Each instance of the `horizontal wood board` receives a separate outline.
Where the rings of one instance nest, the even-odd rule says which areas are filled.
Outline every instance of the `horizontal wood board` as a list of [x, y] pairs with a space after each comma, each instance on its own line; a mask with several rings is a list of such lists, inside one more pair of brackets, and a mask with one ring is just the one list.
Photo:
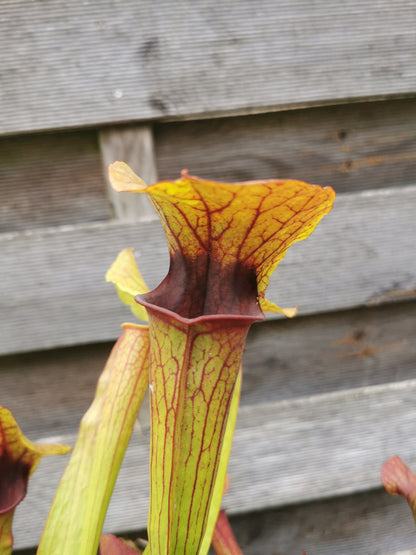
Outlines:
[[[172, 123], [161, 123], [155, 126], [158, 170], [162, 179], [173, 178], [186, 166], [194, 174], [221, 180], [239, 181], [276, 176], [283, 178], [292, 177], [334, 187], [337, 192], [349, 192], [357, 190], [406, 185], [414, 182], [416, 173], [416, 102], [411, 99], [306, 109], [261, 115]], [[114, 215], [119, 219], [134, 221], [157, 217], [147, 199], [141, 195], [116, 194], [109, 186], [105, 192], [101, 164], [106, 177], [108, 164], [117, 159], [127, 161], [149, 184], [157, 180], [151, 126], [125, 126], [104, 129], [99, 132], [102, 163], [99, 156], [96, 131], [64, 132], [0, 138], [0, 232], [40, 228], [49, 226], [107, 220], [110, 216], [110, 197]]]
[[191, 174], [218, 180], [239, 181], [268, 178], [275, 176], [282, 178], [294, 178], [334, 188], [337, 193], [376, 188], [407, 185], [414, 183], [416, 178], [416, 101], [411, 99], [305, 109], [251, 116], [155, 124], [154, 129], [157, 164], [160, 179], [170, 179], [186, 167]]
[[[121, 248], [135, 247], [139, 265], [152, 288], [164, 277], [168, 264], [167, 251], [158, 221], [138, 224], [109, 223], [84, 226], [71, 226], [47, 230], [0, 235], [0, 246], [2, 274], [0, 295], [2, 320], [0, 352], [5, 353], [33, 350], [113, 339], [119, 335], [119, 322], [132, 320], [129, 310], [121, 305], [111, 285], [104, 282], [105, 273]], [[267, 296], [282, 306], [299, 306], [301, 315], [407, 299], [415, 297], [416, 273], [414, 255], [416, 186], [339, 195], [333, 210], [321, 223], [310, 238], [292, 248], [273, 276]]]
[[355, 495], [301, 505], [231, 517], [231, 525], [238, 541], [245, 555], [300, 555], [303, 549], [310, 555], [408, 555], [416, 555], [416, 540], [415, 527], [409, 507], [403, 499], [388, 495], [383, 489]]
[[[390, 456], [397, 453], [411, 466], [415, 467], [416, 415], [414, 403], [416, 379], [390, 384], [386, 384], [265, 404], [241, 406], [230, 463], [231, 488], [223, 502], [230, 514], [240, 513], [367, 490], [380, 486], [380, 466]], [[147, 508], [147, 451], [144, 431], [139, 429], [134, 433], [119, 476], [105, 525], [107, 532], [145, 528]], [[16, 547], [28, 547], [38, 540], [55, 487], [66, 463], [65, 458], [51, 457], [42, 459], [38, 470], [32, 478], [28, 496], [15, 513]], [[73, 441], [73, 436], [60, 436], [53, 440]]]
[[314, 103], [318, 104], [386, 96], [414, 94], [416, 89], [414, 54], [416, 46], [416, 12], [410, 0], [350, 0], [341, 3], [334, 0], [259, 1], [254, 4], [248, 0], [219, 3], [214, 0], [180, 1], [157, 0], [104, 0], [98, 3], [81, 0], [65, 3], [60, 0], [43, 2], [3, 0], [0, 36], [2, 86], [0, 94], [0, 133], [13, 133], [157, 118], [179, 118], [222, 113], [265, 111]]
[[67, 224], [74, 224], [107, 220], [111, 217], [110, 208], [105, 189], [96, 132], [92, 131], [46, 134], [37, 134], [26, 136], [0, 138], [0, 232], [18, 231]]
[[315, 394], [403, 380], [415, 377], [416, 361], [416, 303], [401, 303], [348, 311], [339, 311], [288, 320], [270, 321], [253, 326], [249, 333], [243, 360], [244, 374], [242, 388], [242, 403], [247, 404], [260, 404], [264, 402], [288, 399]]
[[[243, 358], [244, 369], [241, 405], [254, 405], [372, 385], [411, 379], [415, 376], [416, 344], [414, 340], [416, 329], [416, 303], [396, 304], [306, 317], [289, 320], [269, 321], [252, 327], [249, 333]], [[60, 435], [74, 432], [94, 395], [96, 384], [112, 345], [105, 343], [94, 345], [82, 346], [7, 356], [0, 359], [0, 403], [11, 410], [25, 434], [32, 438], [48, 432]], [[147, 428], [146, 411], [141, 411], [140, 424]]]

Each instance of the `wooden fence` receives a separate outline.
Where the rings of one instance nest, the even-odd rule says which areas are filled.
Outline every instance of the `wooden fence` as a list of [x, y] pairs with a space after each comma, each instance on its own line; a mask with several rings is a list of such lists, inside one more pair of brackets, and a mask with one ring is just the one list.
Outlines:
[[[147, 181], [177, 177], [183, 167], [204, 178], [235, 180], [291, 177], [334, 187], [338, 195], [333, 211], [321, 222], [312, 237], [292, 248], [273, 277], [268, 297], [282, 306], [299, 305], [299, 316], [293, 320], [272, 319], [251, 328], [245, 357], [242, 401], [230, 464], [231, 488], [224, 500], [245, 555], [297, 554], [304, 548], [308, 555], [416, 553], [416, 534], [406, 502], [389, 496], [381, 488], [380, 467], [389, 456], [397, 454], [416, 469], [416, 63], [416, 6], [410, 0], [278, 0], [241, 1], [189, 0], [14, 1], [0, 0], [1, 89], [0, 94], [0, 269], [1, 337], [0, 403], [11, 409], [26, 435], [33, 440], [57, 440], [74, 443], [79, 422], [92, 398], [97, 379], [123, 321], [132, 321], [128, 308], [122, 306], [103, 276], [121, 248], [133, 247], [148, 284], [154, 287], [166, 273], [168, 257], [159, 222], [142, 197], [114, 195], [106, 182], [105, 166], [118, 158], [127, 162]], [[148, 415], [142, 409], [111, 503], [104, 529], [117, 533], [144, 529], [147, 515], [147, 461]], [[36, 545], [66, 459], [43, 459], [15, 519], [15, 545], [18, 550]]]

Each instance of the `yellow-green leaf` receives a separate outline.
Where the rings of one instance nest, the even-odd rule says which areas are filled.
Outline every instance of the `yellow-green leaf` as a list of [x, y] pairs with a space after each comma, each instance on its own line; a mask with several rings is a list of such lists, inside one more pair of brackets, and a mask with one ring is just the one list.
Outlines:
[[0, 555], [10, 555], [12, 552], [13, 542], [14, 540], [12, 530], [12, 525], [15, 509], [12, 509], [4, 513], [0, 513]]
[[240, 183], [221, 183], [203, 180], [183, 172], [181, 178], [175, 182], [165, 181], [146, 187], [124, 163], [116, 162], [110, 168], [110, 178], [116, 190], [145, 193], [149, 196], [159, 215], [166, 234], [170, 255], [169, 274], [155, 290], [137, 297], [149, 315], [151, 364], [151, 408], [152, 428], [151, 451], [151, 495], [149, 519], [149, 545], [146, 551], [152, 555], [195, 555], [201, 547], [201, 540], [206, 530], [215, 481], [217, 477], [229, 408], [237, 377], [246, 334], [251, 323], [264, 318], [262, 310], [282, 312], [289, 316], [294, 316], [294, 309], [282, 309], [263, 299], [271, 274], [291, 244], [309, 236], [322, 217], [330, 211], [335, 195], [333, 190], [294, 180], [275, 180]]
[[38, 555], [48, 555], [55, 553], [62, 555], [95, 555], [98, 547], [101, 531], [108, 505], [123, 457], [131, 435], [136, 417], [148, 385], [149, 369], [148, 327], [129, 324], [123, 324], [124, 332], [114, 347], [98, 383], [95, 399], [82, 420], [75, 448], [62, 478], [51, 508], [38, 551]]
[[40, 443], [33, 443], [24, 436], [10, 411], [4, 407], [0, 407], [0, 554], [5, 555], [11, 552], [13, 541], [11, 528], [14, 511], [17, 505], [22, 501], [26, 494], [29, 478], [36, 468], [40, 460], [44, 455], [65, 454], [69, 452], [71, 447], [67, 445]]
[[290, 318], [294, 317], [297, 313], [298, 310], [297, 307], [291, 308], [280, 308], [275, 304], [269, 301], [262, 296], [259, 300], [260, 307], [264, 313], [270, 312], [279, 313], [284, 315]]
[[118, 294], [121, 301], [130, 307], [133, 314], [140, 320], [147, 321], [146, 309], [135, 301], [135, 297], [139, 294], [148, 292], [147, 286], [137, 266], [133, 253], [133, 249], [128, 248], [121, 251], [112, 265], [106, 274], [106, 281], [114, 283]]
[[240, 369], [232, 397], [223, 443], [221, 451], [219, 466], [215, 481], [211, 503], [209, 509], [208, 520], [200, 550], [198, 555], [205, 555], [208, 553], [220, 511], [227, 475], [227, 470], [231, 449], [238, 409], [241, 387], [242, 370], [240, 366]]
[[[147, 187], [124, 162], [116, 162], [109, 167], [110, 180], [117, 191], [146, 193], [151, 199], [160, 216], [166, 234], [171, 257], [171, 268], [164, 288], [158, 288], [158, 299], [164, 307], [188, 318], [193, 318], [202, 314], [231, 313], [255, 314], [258, 309], [258, 300], [264, 298], [271, 274], [293, 243], [307, 238], [325, 214], [331, 210], [335, 197], [334, 191], [329, 187], [324, 188], [295, 180], [271, 180], [236, 183], [224, 183], [208, 181], [182, 173], [182, 177], [174, 182], [163, 181]], [[267, 310], [285, 311], [270, 303], [262, 305]], [[293, 309], [289, 309], [288, 315], [293, 315]]]
[[[150, 467], [151, 489], [148, 529], [149, 542], [148, 551], [152, 555], [194, 554], [199, 553], [208, 522], [208, 513], [214, 494], [214, 486], [219, 470], [221, 452], [233, 393], [239, 370], [245, 337], [251, 320], [241, 319], [206, 319], [189, 324], [166, 313], [148, 309], [150, 328], [150, 357], [152, 362], [150, 386], [151, 416], [151, 456]], [[220, 475], [219, 488], [223, 479]]]

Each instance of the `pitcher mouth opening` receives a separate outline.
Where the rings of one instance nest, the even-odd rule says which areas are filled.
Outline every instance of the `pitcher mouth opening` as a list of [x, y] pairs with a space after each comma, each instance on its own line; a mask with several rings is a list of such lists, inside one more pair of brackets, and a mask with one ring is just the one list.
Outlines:
[[181, 254], [174, 254], [171, 258], [170, 266], [168, 274], [158, 287], [148, 293], [137, 295], [135, 300], [144, 307], [168, 314], [185, 323], [216, 319], [226, 319], [252, 321], [260, 321], [265, 318], [258, 302], [257, 281], [255, 270], [238, 261], [231, 264], [223, 264], [206, 253], [200, 254], [193, 260], [189, 260]]
[[212, 321], [213, 320], [231, 321], [249, 324], [259, 321], [260, 322], [266, 319], [263, 313], [259, 308], [259, 314], [258, 316], [243, 314], [206, 314], [190, 318], [185, 317], [172, 310], [148, 301], [146, 298], [148, 294], [143, 294], [135, 296], [135, 301], [146, 308], [167, 316], [187, 325]]

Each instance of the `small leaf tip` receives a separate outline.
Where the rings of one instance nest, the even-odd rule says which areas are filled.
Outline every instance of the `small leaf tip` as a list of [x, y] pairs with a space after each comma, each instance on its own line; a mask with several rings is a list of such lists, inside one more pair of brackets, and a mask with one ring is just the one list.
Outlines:
[[138, 176], [135, 173], [126, 163], [120, 161], [116, 161], [108, 166], [108, 175], [111, 186], [117, 192], [143, 192], [147, 187], [146, 183]]

